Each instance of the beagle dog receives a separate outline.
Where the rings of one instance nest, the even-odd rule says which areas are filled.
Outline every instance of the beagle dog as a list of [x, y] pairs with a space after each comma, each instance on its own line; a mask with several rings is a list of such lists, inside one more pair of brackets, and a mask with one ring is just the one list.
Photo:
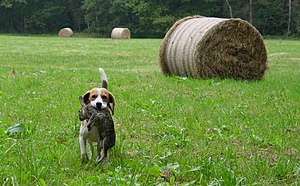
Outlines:
[[[81, 153], [81, 161], [86, 163], [89, 159], [86, 150], [86, 142], [88, 142], [90, 147], [91, 155], [92, 157], [94, 152], [92, 142], [97, 142], [98, 157], [97, 158], [96, 163], [100, 163], [107, 155], [107, 150], [112, 147], [115, 143], [115, 137], [114, 124], [112, 118], [113, 113], [114, 115], [115, 103], [115, 99], [112, 93], [107, 90], [108, 84], [107, 76], [102, 68], [99, 68], [99, 72], [101, 77], [102, 84], [102, 88], [94, 88], [86, 92], [83, 96], [79, 96], [79, 100], [81, 105], [79, 112], [79, 118], [81, 122], [79, 134], [79, 141]], [[101, 152], [102, 148], [105, 154], [101, 155]]]

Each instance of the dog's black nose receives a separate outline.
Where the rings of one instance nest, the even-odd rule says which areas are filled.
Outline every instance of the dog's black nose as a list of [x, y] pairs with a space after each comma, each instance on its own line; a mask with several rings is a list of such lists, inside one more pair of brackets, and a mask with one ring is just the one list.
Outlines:
[[103, 103], [98, 102], [96, 104], [97, 109], [99, 109], [100, 111], [102, 104]]

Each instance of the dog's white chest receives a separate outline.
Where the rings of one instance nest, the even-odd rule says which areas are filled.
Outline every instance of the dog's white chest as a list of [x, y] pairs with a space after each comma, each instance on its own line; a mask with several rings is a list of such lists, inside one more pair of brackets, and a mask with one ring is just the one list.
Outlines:
[[91, 126], [91, 130], [89, 132], [88, 130], [86, 121], [82, 121], [81, 124], [80, 131], [80, 135], [85, 139], [87, 139], [93, 142], [97, 142], [100, 139], [98, 129], [95, 125]]

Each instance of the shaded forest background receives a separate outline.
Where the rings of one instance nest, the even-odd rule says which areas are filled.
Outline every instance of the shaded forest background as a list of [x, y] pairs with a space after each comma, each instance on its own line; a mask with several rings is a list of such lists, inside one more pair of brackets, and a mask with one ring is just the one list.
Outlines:
[[128, 27], [131, 31], [133, 37], [163, 37], [166, 32], [173, 24], [177, 20], [183, 17], [191, 15], [198, 15], [228, 18], [232, 17], [237, 18], [241, 18], [251, 23], [264, 35], [271, 35], [278, 36], [287, 35], [300, 36], [300, 0], [0, 0], [0, 32], [8, 33], [47, 34], [58, 33], [59, 29], [66, 27], [70, 27], [76, 32], [84, 32], [109, 37], [111, 30], [115, 27]]

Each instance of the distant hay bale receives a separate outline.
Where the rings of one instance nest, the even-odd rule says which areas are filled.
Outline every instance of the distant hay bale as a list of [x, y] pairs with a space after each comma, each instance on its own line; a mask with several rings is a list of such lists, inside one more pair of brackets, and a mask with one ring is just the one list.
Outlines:
[[59, 34], [58, 32], [59, 37], [71, 37], [73, 34], [73, 32], [71, 28], [62, 28], [59, 32]]
[[267, 54], [263, 39], [259, 32], [251, 25], [246, 21], [239, 19], [225, 19], [208, 17], [194, 16], [186, 17], [176, 22], [166, 34], [160, 46], [160, 65], [162, 72], [166, 75], [188, 76], [196, 78], [210, 78], [215, 77], [254, 80], [258, 80], [262, 79], [267, 68]]
[[127, 28], [114, 28], [111, 33], [111, 38], [114, 39], [130, 39], [131, 37], [130, 30]]

